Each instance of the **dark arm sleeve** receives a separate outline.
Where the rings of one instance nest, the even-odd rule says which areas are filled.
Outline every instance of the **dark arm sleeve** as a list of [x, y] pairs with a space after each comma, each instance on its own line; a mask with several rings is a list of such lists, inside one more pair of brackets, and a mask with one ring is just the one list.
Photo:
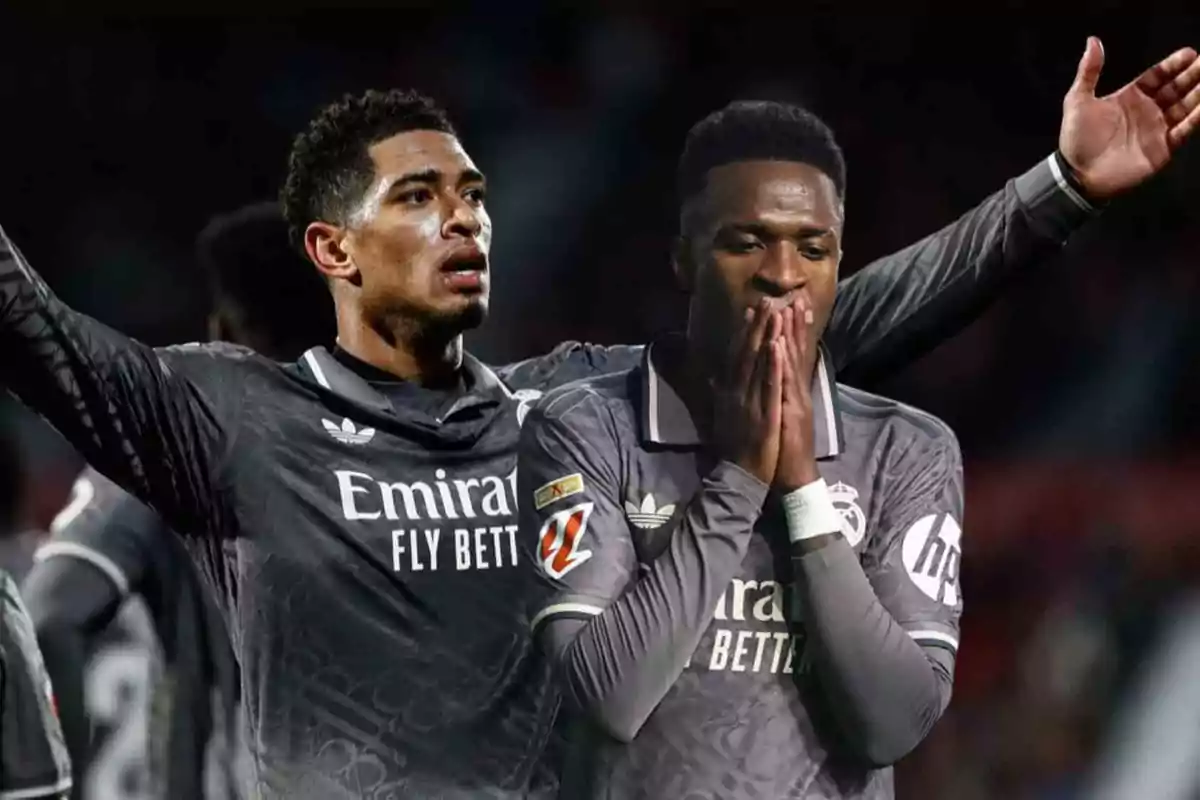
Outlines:
[[72, 784], [68, 756], [59, 722], [54, 710], [54, 698], [29, 617], [10, 579], [4, 574], [0, 579], [0, 800], [8, 798], [57, 798], [70, 790]]
[[612, 422], [603, 404], [583, 389], [556, 396], [530, 414], [523, 429], [518, 474], [522, 539], [547, 588], [532, 618], [535, 632], [558, 666], [566, 697], [610, 736], [630, 742], [685, 667], [711, 619], [718, 597], [741, 564], [768, 488], [733, 464], [721, 463], [704, 479], [701, 489], [684, 508], [666, 550], [649, 564], [639, 565], [621, 503], [620, 456]]
[[232, 438], [244, 383], [233, 374], [237, 359], [225, 347], [196, 345], [153, 350], [63, 305], [35, 273], [5, 234], [0, 230], [0, 383], [52, 424], [94, 466], [158, 510], [174, 526], [192, 532], [202, 523], [210, 530], [223, 530], [224, 521], [211, 501], [220, 468]]
[[952, 440], [918, 455], [908, 454], [912, 467], [887, 498], [880, 531], [873, 535], [861, 562], [842, 534], [834, 534], [823, 547], [793, 557], [798, 602], [808, 638], [805, 654], [824, 692], [829, 696], [831, 712], [853, 754], [874, 766], [890, 766], [922, 742], [946, 708], [950, 698], [962, 603], [959, 581], [962, 505], [961, 460]]
[[1059, 252], [1069, 236], [1095, 214], [1055, 154], [1014, 180], [947, 227], [894, 254], [876, 260], [840, 284], [833, 314], [823, 338], [833, 357], [839, 378], [852, 384], [873, 379], [899, 369], [962, 329], [988, 306], [1010, 280]]

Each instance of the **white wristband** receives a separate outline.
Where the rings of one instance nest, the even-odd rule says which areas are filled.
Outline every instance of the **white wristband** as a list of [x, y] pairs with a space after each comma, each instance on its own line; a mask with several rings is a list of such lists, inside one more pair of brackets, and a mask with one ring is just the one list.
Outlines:
[[790, 541], [795, 542], [841, 531], [843, 518], [834, 505], [826, 484], [822, 478], [782, 496], [782, 499]]

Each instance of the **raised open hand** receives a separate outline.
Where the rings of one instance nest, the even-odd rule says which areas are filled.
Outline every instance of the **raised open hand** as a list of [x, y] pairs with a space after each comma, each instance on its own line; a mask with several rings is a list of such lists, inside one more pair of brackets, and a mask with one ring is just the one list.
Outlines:
[[1073, 84], [1064, 97], [1064, 111], [1058, 147], [1091, 199], [1104, 200], [1133, 188], [1158, 172], [1169, 162], [1173, 154], [1200, 125], [1200, 59], [1193, 48], [1180, 49], [1149, 69], [1131, 83], [1106, 96], [1097, 97], [1095, 91], [1104, 63], [1104, 50], [1099, 38], [1090, 37]]

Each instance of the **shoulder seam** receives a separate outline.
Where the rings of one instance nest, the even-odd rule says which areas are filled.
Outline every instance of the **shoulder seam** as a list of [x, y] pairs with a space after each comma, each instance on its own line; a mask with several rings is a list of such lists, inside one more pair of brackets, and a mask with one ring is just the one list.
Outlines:
[[127, 596], [131, 589], [129, 581], [123, 570], [111, 558], [95, 549], [77, 542], [52, 540], [38, 549], [35, 554], [35, 560], [40, 562], [56, 556], [73, 558], [90, 564], [104, 574], [118, 589], [122, 596]]
[[[891, 416], [911, 424], [935, 439], [946, 439], [957, 442], [957, 436], [951, 426], [939, 417], [916, 407], [891, 398], [880, 396], [854, 389], [849, 392], [845, 391], [845, 387], [839, 387], [843, 403], [843, 413], [861, 417]], [[859, 406], [861, 411], [845, 407], [850, 405]]]

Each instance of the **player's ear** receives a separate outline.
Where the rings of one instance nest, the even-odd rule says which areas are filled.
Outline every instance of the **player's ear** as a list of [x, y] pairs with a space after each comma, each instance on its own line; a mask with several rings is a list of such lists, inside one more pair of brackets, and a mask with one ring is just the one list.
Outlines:
[[347, 232], [343, 228], [325, 222], [317, 221], [309, 224], [305, 231], [304, 238], [305, 252], [320, 272], [328, 278], [345, 279], [354, 279], [357, 275], [357, 268], [346, 247]]
[[672, 252], [672, 266], [679, 286], [685, 293], [690, 295], [693, 291], [695, 282], [695, 261], [691, 253], [688, 239], [681, 233], [676, 237]]

